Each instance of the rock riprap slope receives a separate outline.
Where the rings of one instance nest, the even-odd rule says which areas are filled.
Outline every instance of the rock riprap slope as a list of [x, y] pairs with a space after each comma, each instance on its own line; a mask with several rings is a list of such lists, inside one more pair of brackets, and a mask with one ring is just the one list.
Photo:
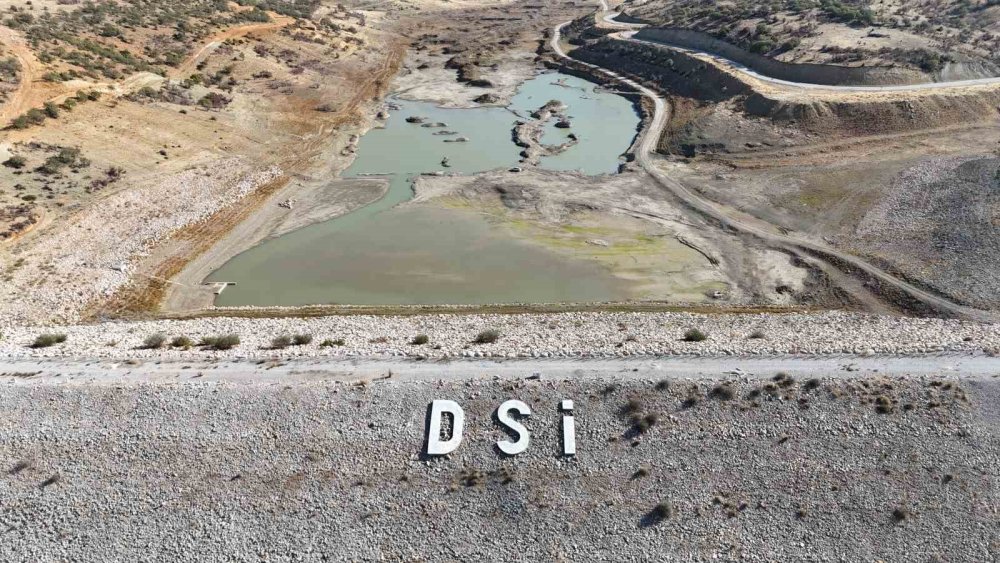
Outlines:
[[[48, 383], [8, 384], [0, 398], [0, 498], [1, 559], [6, 561], [289, 560], [702, 560], [987, 561], [996, 556], [997, 476], [1000, 448], [997, 431], [997, 380], [903, 379], [793, 379], [778, 376], [732, 382], [673, 379], [472, 380], [449, 382], [382, 381], [359, 386], [320, 380], [305, 384], [68, 385]], [[427, 406], [434, 399], [455, 399], [466, 411], [464, 442], [450, 457], [426, 459], [421, 455]], [[507, 435], [491, 420], [497, 406], [509, 398], [526, 402], [533, 412], [524, 422], [532, 434], [526, 453], [508, 459], [495, 454], [494, 443]], [[562, 458], [559, 402], [574, 400], [578, 455]]]

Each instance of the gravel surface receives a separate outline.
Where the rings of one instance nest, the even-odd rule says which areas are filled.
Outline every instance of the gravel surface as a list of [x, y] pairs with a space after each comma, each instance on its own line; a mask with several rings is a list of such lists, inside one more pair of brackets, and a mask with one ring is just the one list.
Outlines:
[[[335, 316], [311, 318], [208, 318], [184, 321], [171, 320], [67, 326], [42, 326], [0, 325], [0, 358], [86, 357], [111, 359], [251, 358], [318, 356], [353, 357], [409, 356], [414, 357], [607, 357], [673, 355], [840, 354], [905, 354], [942, 352], [993, 353], [1000, 349], [1000, 326], [951, 320], [890, 317], [837, 312], [818, 313], [708, 315], [688, 313], [575, 313], [496, 315]], [[169, 348], [141, 349], [146, 338], [157, 333], [171, 339], [184, 334], [197, 343], [205, 336], [237, 334], [242, 342], [231, 350], [219, 351], [197, 346], [187, 350]], [[274, 349], [271, 342], [276, 336], [306, 334], [313, 336], [310, 344]], [[44, 348], [31, 348], [36, 336], [45, 333], [67, 334], [67, 342]], [[495, 329], [499, 336], [495, 343], [475, 344], [478, 333]], [[702, 331], [709, 337], [701, 342], [684, 341], [685, 332], [693, 327]], [[429, 337], [426, 345], [411, 344], [412, 339], [421, 333]], [[324, 341], [342, 341], [343, 345], [323, 346]]]
[[[1000, 439], [997, 432], [1000, 386], [995, 379], [949, 380], [930, 378], [900, 380], [744, 381], [720, 388], [718, 381], [672, 381], [665, 389], [654, 379], [478, 380], [439, 383], [384, 381], [358, 385], [321, 381], [305, 384], [128, 384], [73, 386], [44, 383], [8, 385], [0, 396], [0, 499], [0, 561], [264, 560], [269, 561], [375, 560], [514, 560], [995, 561]], [[463, 445], [449, 459], [422, 459], [425, 412], [431, 399], [456, 399], [467, 412]], [[527, 453], [503, 459], [492, 448], [505, 435], [490, 420], [499, 403], [512, 397], [527, 402], [534, 412], [525, 422], [532, 434]], [[560, 400], [574, 399], [578, 454], [573, 460], [559, 457]], [[646, 433], [639, 433], [623, 411], [632, 398], [636, 415], [658, 417]], [[652, 511], [659, 503], [667, 505], [661, 520]]]
[[978, 307], [995, 309], [1000, 303], [1000, 293], [995, 274], [1000, 265], [1000, 229], [997, 222], [997, 209], [1000, 204], [1000, 157], [950, 157], [929, 159], [905, 170], [858, 225], [856, 236], [843, 242], [878, 257], [911, 276], [923, 281], [938, 291]]

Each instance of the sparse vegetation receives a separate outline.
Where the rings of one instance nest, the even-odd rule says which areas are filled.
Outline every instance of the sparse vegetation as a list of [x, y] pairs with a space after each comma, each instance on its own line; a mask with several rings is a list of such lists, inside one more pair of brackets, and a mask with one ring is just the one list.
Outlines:
[[411, 341], [411, 345], [426, 345], [429, 341], [429, 337], [424, 334], [420, 334], [413, 337]]
[[292, 338], [292, 344], [297, 346], [301, 346], [310, 344], [313, 340], [313, 335], [306, 333], [299, 334], [295, 334]]
[[320, 345], [320, 347], [332, 347], [336, 346], [338, 347], [346, 345], [344, 339], [325, 339]]

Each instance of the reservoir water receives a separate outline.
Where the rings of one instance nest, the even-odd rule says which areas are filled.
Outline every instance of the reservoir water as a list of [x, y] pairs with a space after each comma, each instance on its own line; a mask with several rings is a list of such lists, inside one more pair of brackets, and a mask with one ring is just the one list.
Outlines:
[[[561, 154], [541, 159], [541, 168], [595, 175], [616, 173], [620, 155], [631, 145], [640, 119], [630, 101], [582, 79], [558, 73], [543, 73], [524, 83], [508, 108], [442, 109], [429, 103], [400, 100], [384, 128], [373, 129], [359, 141], [356, 160], [343, 174], [344, 178], [383, 173], [391, 180], [385, 197], [354, 212], [266, 241], [234, 257], [205, 281], [237, 282], [216, 299], [219, 306], [261, 305], [350, 304], [364, 305], [521, 303], [616, 300], [629, 298], [628, 285], [594, 262], [564, 257], [551, 250], [510, 237], [477, 214], [422, 205], [398, 206], [412, 197], [412, 178], [426, 172], [473, 173], [517, 165], [519, 151], [510, 138], [515, 121], [554, 99], [564, 102], [573, 127], [568, 130], [555, 128], [551, 120], [542, 138], [545, 144], [560, 144], [573, 132], [580, 141]], [[422, 116], [426, 123], [446, 123], [447, 127], [426, 127], [405, 121], [407, 116]], [[442, 168], [442, 158], [447, 158], [451, 168]], [[441, 131], [454, 131], [453, 135], [434, 134]], [[444, 142], [464, 137], [467, 142]]]

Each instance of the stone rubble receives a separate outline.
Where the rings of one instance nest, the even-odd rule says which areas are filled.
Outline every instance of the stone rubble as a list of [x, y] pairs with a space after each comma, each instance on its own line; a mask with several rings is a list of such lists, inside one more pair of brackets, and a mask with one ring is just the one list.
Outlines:
[[[160, 176], [153, 182], [109, 196], [99, 205], [95, 205], [72, 217], [62, 228], [49, 230], [31, 249], [31, 254], [16, 258], [13, 264], [0, 263], [0, 270], [9, 276], [0, 287], [0, 322], [75, 322], [88, 303], [109, 296], [129, 282], [134, 274], [134, 265], [146, 255], [156, 242], [162, 241], [180, 229], [207, 219], [216, 212], [242, 199], [259, 187], [281, 175], [280, 168], [255, 169], [239, 158], [229, 158], [172, 175]], [[16, 259], [23, 259], [26, 264], [18, 265]]]
[[[118, 359], [150, 357], [217, 357], [250, 358], [332, 356], [337, 357], [512, 358], [550, 358], [694, 355], [701, 356], [760, 355], [877, 355], [956, 353], [994, 353], [1000, 349], [1000, 325], [950, 320], [894, 317], [842, 312], [767, 314], [701, 314], [677, 312], [640, 313], [583, 312], [548, 314], [441, 314], [402, 316], [341, 315], [310, 318], [255, 318], [227, 317], [51, 326], [28, 326], [0, 320], [0, 358], [81, 356]], [[183, 335], [197, 342], [207, 336], [237, 334], [242, 344], [229, 351], [160, 349], [140, 349], [146, 337], [160, 333], [170, 338]], [[311, 344], [275, 350], [269, 345], [274, 336], [312, 334]], [[42, 333], [66, 333], [67, 342], [47, 348], [30, 348], [30, 344]], [[497, 330], [501, 336], [495, 343], [477, 344], [473, 342], [480, 331]], [[700, 342], [683, 341], [684, 332], [693, 327], [708, 334], [707, 340]], [[418, 334], [428, 335], [428, 344], [414, 345], [409, 342]], [[343, 345], [322, 346], [322, 342], [344, 340]]]

